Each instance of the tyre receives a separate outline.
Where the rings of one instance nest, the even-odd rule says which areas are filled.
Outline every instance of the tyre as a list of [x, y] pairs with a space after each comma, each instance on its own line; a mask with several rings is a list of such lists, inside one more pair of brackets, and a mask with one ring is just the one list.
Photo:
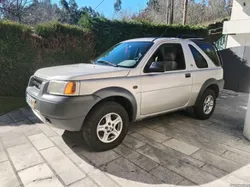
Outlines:
[[194, 108], [194, 113], [197, 118], [203, 120], [210, 118], [213, 113], [215, 109], [216, 103], [216, 95], [214, 91], [210, 89], [206, 89], [208, 90], [205, 90], [202, 96], [195, 107]]
[[88, 115], [83, 125], [82, 131], [82, 135], [85, 141], [90, 148], [95, 151], [104, 151], [112, 149], [118, 146], [122, 142], [126, 135], [128, 130], [128, 126], [129, 120], [128, 114], [124, 107], [119, 104], [115, 102], [103, 102], [96, 106]]

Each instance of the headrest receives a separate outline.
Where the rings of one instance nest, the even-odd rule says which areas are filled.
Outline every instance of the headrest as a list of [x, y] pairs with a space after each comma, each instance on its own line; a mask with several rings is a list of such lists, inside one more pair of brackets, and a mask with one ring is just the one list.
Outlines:
[[170, 51], [166, 53], [165, 54], [165, 61], [175, 61], [176, 59], [176, 53], [174, 52], [170, 52]]

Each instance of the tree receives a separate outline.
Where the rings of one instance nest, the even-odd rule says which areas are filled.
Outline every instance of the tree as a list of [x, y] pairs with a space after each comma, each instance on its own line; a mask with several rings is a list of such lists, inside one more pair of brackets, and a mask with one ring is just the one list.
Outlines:
[[187, 24], [186, 23], [187, 17], [187, 12], [188, 0], [184, 0], [184, 4], [183, 13], [183, 25]]
[[65, 0], [60, 0], [61, 8], [58, 12], [59, 16], [58, 20], [63, 23], [74, 24], [78, 24], [79, 20], [81, 19], [82, 15], [86, 15], [87, 14], [91, 17], [100, 17], [102, 16], [91, 7], [88, 7], [86, 6], [79, 9], [77, 3], [76, 4], [75, 0], [69, 0], [69, 2], [68, 2]]
[[22, 19], [23, 15], [28, 8], [29, 10], [29, 5], [32, 4], [32, 1], [28, 0], [2, 0], [0, 3], [0, 17], [14, 21], [22, 22]]
[[114, 4], [114, 9], [117, 13], [118, 12], [122, 9], [122, 1], [120, 0], [116, 0], [116, 2]]
[[33, 25], [41, 23], [46, 22], [53, 20], [57, 20], [58, 18], [58, 13], [59, 9], [57, 5], [55, 4], [51, 4], [50, 1], [40, 1], [42, 2], [37, 2], [30, 5], [29, 9], [25, 11], [24, 16], [23, 14], [22, 22], [26, 24], [30, 24]]
[[150, 18], [153, 22], [158, 23], [163, 23], [170, 24], [174, 23], [178, 24], [183, 23], [192, 24], [192, 25], [205, 23], [218, 20], [221, 20], [229, 15], [225, 8], [231, 0], [188, 0], [149, 0], [146, 7], [143, 11], [146, 16], [144, 17]]
[[171, 0], [169, 1], [170, 5], [170, 9], [169, 13], [170, 11], [169, 15], [170, 14], [169, 18], [169, 22], [167, 23], [172, 24], [173, 24], [174, 20], [174, 0]]
[[66, 0], [60, 0], [60, 5], [63, 7], [61, 8], [67, 11], [69, 11], [69, 6]]
[[148, 8], [156, 11], [160, 11], [160, 2], [157, 0], [149, 0], [147, 4]]

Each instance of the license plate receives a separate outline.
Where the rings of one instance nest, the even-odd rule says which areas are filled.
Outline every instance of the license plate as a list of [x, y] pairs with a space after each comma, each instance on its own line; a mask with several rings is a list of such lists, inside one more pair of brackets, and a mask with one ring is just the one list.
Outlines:
[[37, 101], [28, 94], [26, 96], [26, 101], [32, 109], [33, 107], [34, 109], [36, 102]]

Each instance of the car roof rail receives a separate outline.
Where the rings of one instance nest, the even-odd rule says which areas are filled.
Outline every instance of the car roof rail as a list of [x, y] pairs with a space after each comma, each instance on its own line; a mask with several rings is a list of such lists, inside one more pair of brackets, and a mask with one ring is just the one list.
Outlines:
[[196, 40], [206, 40], [203, 38], [192, 35], [182, 35], [180, 34], [176, 37], [182, 39]]

